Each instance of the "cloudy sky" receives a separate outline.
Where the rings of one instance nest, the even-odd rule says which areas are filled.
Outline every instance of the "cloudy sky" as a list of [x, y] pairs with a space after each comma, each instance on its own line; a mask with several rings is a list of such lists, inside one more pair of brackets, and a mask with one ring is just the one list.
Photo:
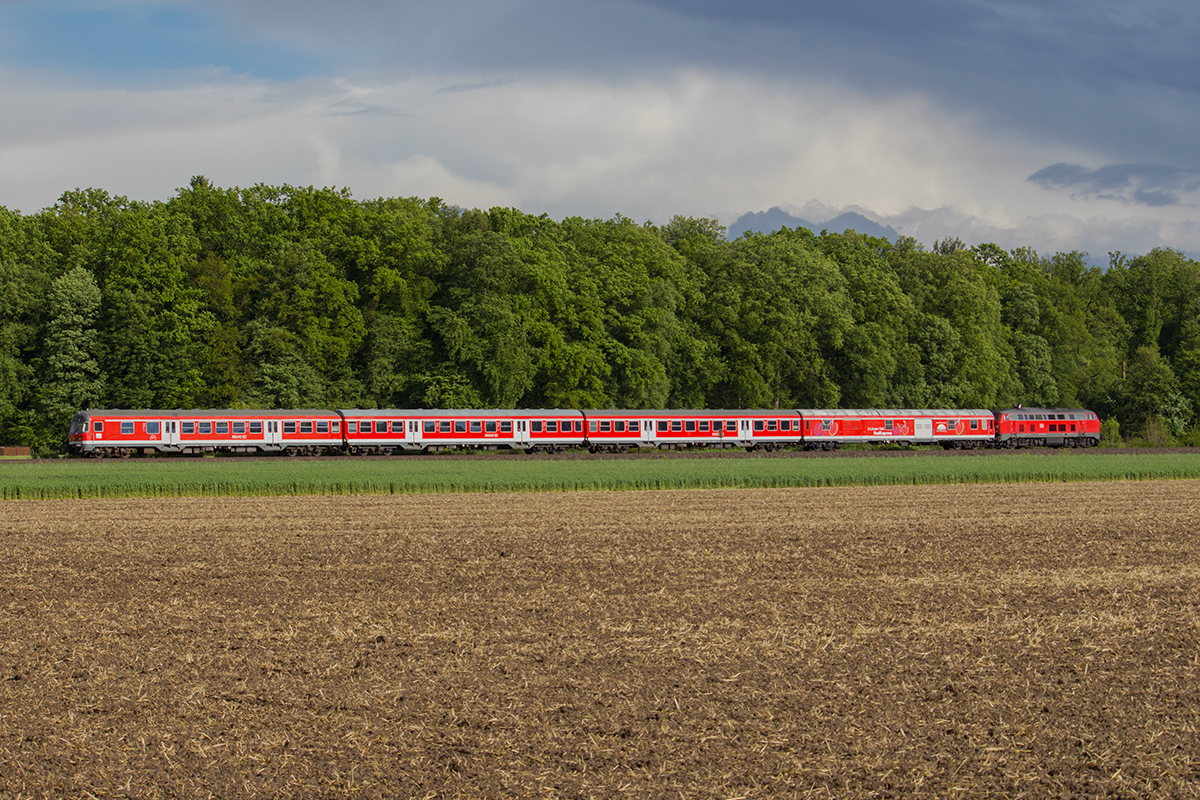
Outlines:
[[434, 196], [463, 207], [513, 206], [532, 213], [665, 221], [675, 214], [714, 217], [728, 225], [744, 212], [779, 207], [816, 222], [853, 209], [928, 244], [945, 236], [1053, 251], [1081, 249], [1102, 263], [1113, 249], [1136, 254], [1162, 245], [1200, 256], [1200, 5], [1193, 0], [848, 0], [441, 0], [0, 0], [0, 205], [32, 214], [70, 188], [94, 186], [138, 200], [167, 199], [197, 173], [224, 187], [265, 183], [348, 187], [356, 197]]

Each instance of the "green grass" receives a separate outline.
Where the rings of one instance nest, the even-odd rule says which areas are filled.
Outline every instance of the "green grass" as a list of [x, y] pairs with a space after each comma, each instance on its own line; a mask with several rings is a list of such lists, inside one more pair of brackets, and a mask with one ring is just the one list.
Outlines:
[[687, 458], [663, 454], [659, 457], [597, 460], [545, 460], [506, 455], [480, 459], [458, 459], [430, 456], [363, 461], [333, 460], [145, 459], [122, 461], [70, 460], [0, 464], [0, 499], [48, 499], [180, 496], [250, 496], [414, 493], [786, 487], [1026, 482], [1190, 478], [1200, 477], [1200, 454], [1103, 454], [1064, 452], [1060, 454], [988, 454], [971, 457], [805, 458]]

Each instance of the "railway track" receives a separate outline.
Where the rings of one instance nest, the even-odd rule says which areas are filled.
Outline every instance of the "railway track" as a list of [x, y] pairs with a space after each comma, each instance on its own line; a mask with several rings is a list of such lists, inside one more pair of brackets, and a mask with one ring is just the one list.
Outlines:
[[[468, 449], [435, 453], [416, 451], [384, 456], [358, 456], [335, 454], [316, 456], [287, 456], [283, 454], [248, 455], [244, 454], [212, 454], [203, 456], [174, 454], [137, 455], [133, 459], [172, 459], [195, 460], [235, 459], [241, 461], [264, 461], [284, 459], [298, 461], [393, 461], [405, 459], [472, 460], [488, 460], [505, 459], [554, 461], [664, 459], [781, 459], [796, 458], [819, 459], [858, 458], [971, 458], [989, 455], [1015, 455], [1022, 454], [1049, 455], [1069, 453], [1085, 457], [1091, 454], [1135, 454], [1200, 453], [1197, 448], [1092, 448], [1088, 449], [1046, 448], [951, 450], [920, 446], [907, 448], [869, 449], [844, 449], [836, 451], [817, 451], [789, 450], [747, 452], [741, 449], [712, 450], [700, 448], [676, 450], [635, 450], [624, 454], [594, 453], [578, 450], [555, 454], [514, 451], [481, 451]], [[52, 463], [61, 459], [24, 459], [7, 463]], [[103, 459], [107, 462], [121, 459]]]

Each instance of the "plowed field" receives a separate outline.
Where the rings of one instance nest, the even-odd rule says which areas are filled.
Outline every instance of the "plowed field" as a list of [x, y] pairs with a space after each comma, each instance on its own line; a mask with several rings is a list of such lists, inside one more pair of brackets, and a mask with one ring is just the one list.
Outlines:
[[1200, 481], [603, 493], [5, 502], [0, 507], [0, 797], [824, 797], [1200, 797]]

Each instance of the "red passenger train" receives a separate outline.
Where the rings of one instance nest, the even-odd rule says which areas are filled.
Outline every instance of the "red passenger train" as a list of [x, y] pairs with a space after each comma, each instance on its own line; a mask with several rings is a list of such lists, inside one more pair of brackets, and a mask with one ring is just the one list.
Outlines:
[[128, 457], [140, 453], [283, 453], [289, 455], [318, 455], [324, 453], [376, 454], [468, 448], [560, 452], [568, 448], [587, 448], [593, 452], [625, 452], [632, 448], [743, 447], [749, 450], [774, 450], [786, 447], [833, 450], [850, 443], [938, 445], [948, 448], [1062, 446], [1087, 448], [1100, 442], [1100, 421], [1096, 414], [1082, 409], [1011, 408], [1002, 410], [822, 409], [753, 410], [590, 410], [568, 409], [518, 410], [489, 409], [467, 410], [350, 409], [330, 410], [84, 410], [72, 417], [67, 449], [76, 455]]

